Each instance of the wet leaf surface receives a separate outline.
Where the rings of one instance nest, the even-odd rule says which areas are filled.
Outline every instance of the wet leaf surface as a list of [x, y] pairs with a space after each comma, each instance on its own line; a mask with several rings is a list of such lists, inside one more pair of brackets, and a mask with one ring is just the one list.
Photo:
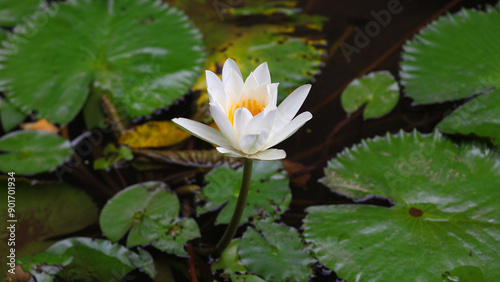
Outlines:
[[62, 165], [70, 156], [72, 151], [70, 143], [59, 135], [37, 130], [31, 131], [17, 131], [4, 135], [0, 140], [0, 151], [4, 153], [0, 155], [0, 171], [7, 172], [13, 171], [19, 174], [29, 174], [42, 172], [51, 170], [58, 166]]
[[366, 119], [380, 117], [390, 112], [397, 104], [399, 96], [399, 87], [393, 76], [388, 71], [381, 71], [377, 72], [373, 72], [362, 78], [354, 80], [343, 92], [341, 98], [341, 102], [344, 109], [347, 113], [352, 114], [360, 108], [366, 103], [366, 106], [362, 116]]
[[436, 103], [461, 99], [480, 94], [484, 95], [473, 99], [463, 106], [456, 109], [453, 114], [445, 118], [438, 128], [447, 133], [474, 134], [478, 136], [492, 138], [492, 143], [499, 145], [500, 117], [500, 95], [498, 91], [484, 94], [500, 87], [500, 58], [497, 51], [500, 47], [500, 38], [496, 35], [500, 33], [500, 7], [489, 7], [487, 12], [471, 10], [463, 10], [456, 15], [449, 15], [441, 18], [422, 31], [413, 41], [406, 44], [404, 48], [401, 77], [407, 95], [414, 99], [415, 103], [419, 104]]
[[29, 16], [36, 11], [38, 6], [44, 1], [42, 0], [25, 0], [21, 1], [17, 0], [0, 0], [0, 26], [13, 26], [19, 23], [25, 17]]
[[128, 232], [127, 241], [127, 246], [129, 247], [147, 244], [152, 242], [155, 247], [168, 252], [176, 254], [187, 255], [183, 245], [189, 240], [200, 236], [198, 227], [194, 219], [180, 219], [178, 215], [180, 207], [177, 196], [172, 193], [167, 191], [167, 187], [163, 182], [151, 181], [130, 186], [117, 194], [105, 205], [100, 216], [99, 222], [104, 235], [112, 241], [117, 241], [121, 238]]
[[308, 208], [304, 228], [304, 235], [307, 241], [315, 244], [314, 252], [320, 263], [332, 269], [341, 277], [347, 280], [363, 279], [368, 280], [404, 280], [408, 277], [418, 280], [433, 281], [442, 281], [445, 273], [453, 272], [463, 281], [465, 273], [455, 269], [473, 269], [476, 282], [482, 276], [486, 282], [500, 275], [497, 265], [500, 261], [500, 228], [499, 197], [500, 173], [497, 168], [500, 164], [499, 152], [480, 145], [456, 145], [436, 133], [425, 136], [415, 132], [411, 134], [401, 133], [396, 136], [387, 136], [364, 141], [359, 145], [343, 152], [337, 158], [330, 161], [322, 182], [334, 191], [356, 198], [372, 195], [387, 197], [395, 202], [392, 208], [358, 205], [320, 206]]
[[150, 277], [154, 277], [156, 273], [151, 256], [146, 251], [142, 250], [138, 254], [118, 244], [112, 244], [109, 240], [97, 239], [93, 240], [89, 238], [76, 237], [60, 241], [53, 245], [44, 252], [35, 256], [23, 258], [21, 262], [26, 270], [30, 270], [31, 274], [36, 277], [38, 281], [53, 281], [51, 276], [56, 274], [57, 280], [68, 281], [119, 281], [123, 278], [132, 278], [126, 275], [135, 268], [142, 268]]
[[494, 145], [500, 145], [500, 93], [499, 89], [483, 95], [473, 99], [462, 106], [445, 118], [442, 122], [437, 125], [437, 129], [447, 133], [459, 133], [465, 135], [473, 134], [484, 137], [489, 137], [491, 141]]
[[285, 226], [274, 223], [267, 223], [260, 221], [257, 225], [257, 229], [262, 233], [260, 234], [254, 229], [248, 228], [241, 240], [238, 250], [241, 262], [250, 272], [258, 275], [269, 281], [307, 281], [312, 274], [312, 266], [316, 261], [309, 253], [306, 245], [302, 242], [298, 232], [292, 227]]
[[96, 1], [72, 0], [52, 7], [52, 13], [47, 14], [47, 23], [39, 28], [34, 36], [27, 41], [18, 41], [29, 32], [28, 26], [33, 24], [28, 20], [15, 29], [16, 34], [11, 37], [2, 52], [3, 57], [0, 83], [10, 102], [27, 114], [29, 110], [38, 110], [38, 116], [53, 122], [65, 124], [72, 120], [83, 106], [92, 87], [110, 93], [112, 102], [116, 104], [117, 108], [132, 117], [150, 114], [155, 110], [169, 105], [186, 93], [201, 70], [204, 54], [201, 36], [186, 16], [178, 8], [158, 5], [151, 1], [124, 0], [119, 2], [109, 1]]

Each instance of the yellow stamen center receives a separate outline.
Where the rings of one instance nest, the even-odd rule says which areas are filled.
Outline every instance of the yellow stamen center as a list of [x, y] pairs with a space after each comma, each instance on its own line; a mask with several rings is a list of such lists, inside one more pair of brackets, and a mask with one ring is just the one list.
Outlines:
[[228, 113], [228, 117], [231, 123], [234, 124], [234, 116], [236, 109], [241, 108], [245, 108], [249, 110], [253, 117], [260, 113], [264, 110], [264, 106], [257, 102], [256, 100], [252, 99], [247, 99], [249, 100], [245, 100], [238, 102], [235, 106], [234, 104], [230, 106]]

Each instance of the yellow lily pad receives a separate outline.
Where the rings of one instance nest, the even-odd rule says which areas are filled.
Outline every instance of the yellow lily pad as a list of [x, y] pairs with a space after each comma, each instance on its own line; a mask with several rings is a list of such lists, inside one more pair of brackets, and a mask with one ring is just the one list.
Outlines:
[[178, 128], [175, 124], [170, 121], [149, 121], [144, 124], [136, 126], [132, 129], [128, 130], [120, 136], [119, 141], [120, 144], [129, 146], [133, 148], [168, 147], [179, 143], [190, 137], [190, 134]]

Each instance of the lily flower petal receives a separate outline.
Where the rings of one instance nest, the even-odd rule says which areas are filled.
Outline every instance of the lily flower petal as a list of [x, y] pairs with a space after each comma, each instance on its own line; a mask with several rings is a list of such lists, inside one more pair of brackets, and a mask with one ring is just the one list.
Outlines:
[[278, 107], [278, 114], [277, 119], [275, 123], [278, 129], [280, 129], [289, 123], [292, 119], [295, 116], [305, 100], [311, 88], [311, 84], [307, 84], [301, 86], [292, 92]]
[[308, 112], [303, 112], [295, 118], [278, 132], [273, 132], [272, 136], [269, 136], [265, 146], [262, 149], [264, 150], [273, 146], [285, 140], [295, 133], [301, 127], [309, 120], [312, 118], [312, 114]]
[[235, 131], [229, 120], [223, 111], [217, 105], [211, 104], [210, 103], [210, 108], [211, 114], [215, 122], [219, 128], [221, 132], [226, 138], [228, 140], [232, 147], [239, 150], [240, 148], [238, 141], [236, 137]]
[[219, 153], [227, 157], [245, 157], [245, 155], [240, 152], [233, 149], [228, 148], [224, 147], [218, 147], [216, 148]]
[[295, 117], [311, 89], [311, 85], [304, 85], [293, 91], [277, 108], [278, 83], [272, 83], [267, 63], [260, 64], [248, 77], [244, 83], [239, 67], [231, 58], [225, 62], [222, 72], [222, 82], [213, 72], [207, 71], [206, 74], [211, 114], [220, 131], [197, 122], [181, 118], [172, 120], [179, 126], [192, 134], [206, 141], [218, 145], [217, 150], [225, 156], [264, 160], [274, 160], [286, 158], [286, 151], [270, 148], [289, 137], [313, 117], [310, 112], [305, 112]]
[[255, 69], [254, 74], [259, 84], [263, 84], [265, 83], [267, 84], [271, 84], [271, 79], [270, 72], [268, 67], [267, 62], [265, 62], [261, 64]]
[[269, 134], [265, 131], [262, 131], [258, 134], [252, 134], [241, 136], [239, 140], [242, 153], [243, 152], [249, 155], [254, 154], [260, 150], [264, 145], [267, 138]]
[[286, 157], [286, 153], [284, 150], [278, 149], [268, 149], [270, 150], [261, 151], [253, 155], [253, 159], [262, 160], [276, 160], [283, 159]]
[[184, 118], [175, 118], [171, 120], [184, 130], [197, 137], [203, 140], [218, 146], [229, 147], [231, 146], [227, 139], [225, 137], [219, 130], [198, 122]]
[[217, 103], [222, 107], [226, 107], [226, 96], [223, 83], [221, 81], [217, 76], [216, 74], [212, 72], [207, 70], [205, 73], [206, 73], [207, 90], [210, 94], [209, 97], [211, 103]]
[[225, 84], [227, 84], [229, 79], [229, 75], [231, 74], [233, 70], [238, 74], [241, 81], [243, 84], [243, 78], [240, 70], [238, 66], [235, 61], [231, 59], [227, 59], [225, 63], [224, 63], [222, 75], [222, 82]]
[[228, 77], [227, 82], [224, 82], [225, 88], [226, 93], [231, 93], [234, 97], [239, 98], [243, 88], [244, 84], [243, 80], [240, 76], [240, 74], [237, 74], [236, 71], [232, 70]]
[[244, 131], [246, 129], [249, 122], [253, 117], [250, 111], [246, 108], [239, 108], [235, 110], [234, 119], [234, 126], [237, 132], [238, 136], [241, 136], [247, 134], [249, 134]]

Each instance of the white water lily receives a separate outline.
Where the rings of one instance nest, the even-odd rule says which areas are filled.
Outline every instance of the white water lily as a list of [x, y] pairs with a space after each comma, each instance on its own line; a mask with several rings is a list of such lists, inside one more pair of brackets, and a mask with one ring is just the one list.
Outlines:
[[267, 63], [260, 64], [248, 77], [244, 83], [239, 67], [232, 59], [228, 59], [224, 64], [221, 81], [216, 74], [210, 71], [206, 71], [207, 88], [209, 96], [211, 114], [220, 131], [204, 124], [184, 118], [176, 118], [172, 120], [179, 126], [193, 135], [217, 146], [217, 150], [224, 155], [232, 157], [241, 157], [260, 160], [274, 160], [286, 158], [285, 150], [271, 148], [289, 137], [313, 117], [310, 112], [304, 112], [294, 118], [309, 93], [311, 85], [302, 85], [294, 91], [277, 107], [278, 83], [272, 83]]

